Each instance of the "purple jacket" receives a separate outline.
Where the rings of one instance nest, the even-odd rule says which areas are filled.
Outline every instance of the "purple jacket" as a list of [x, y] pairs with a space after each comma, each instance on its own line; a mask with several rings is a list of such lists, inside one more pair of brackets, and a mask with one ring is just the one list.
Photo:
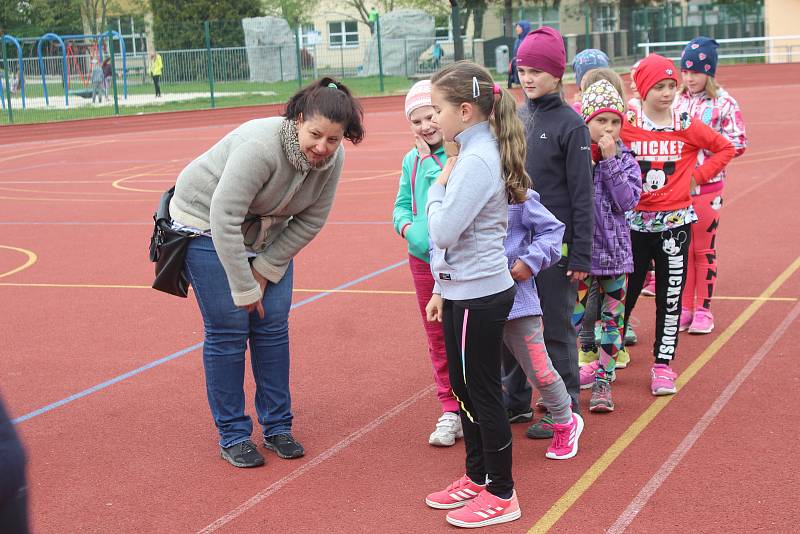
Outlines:
[[[508, 227], [504, 244], [509, 270], [518, 259], [522, 260], [531, 270], [534, 277], [542, 271], [560, 260], [565, 225], [561, 222], [541, 204], [538, 193], [529, 189], [527, 200], [521, 204], [508, 205]], [[529, 316], [542, 315], [540, 304], [534, 278], [528, 280], [515, 282], [517, 292], [508, 320]]]
[[641, 170], [631, 151], [621, 143], [618, 143], [619, 150], [616, 157], [602, 160], [595, 165], [593, 173], [595, 206], [594, 207], [595, 220], [592, 250], [591, 274], [597, 276], [618, 275], [633, 272], [633, 263], [630, 233], [625, 214], [638, 204], [642, 189]]

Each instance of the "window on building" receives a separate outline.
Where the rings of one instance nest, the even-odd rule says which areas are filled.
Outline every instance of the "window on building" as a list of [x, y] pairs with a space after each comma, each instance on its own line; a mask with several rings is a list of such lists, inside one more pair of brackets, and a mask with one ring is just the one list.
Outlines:
[[435, 39], [438, 41], [448, 41], [452, 40], [451, 27], [450, 25], [451, 21], [450, 17], [447, 15], [440, 16], [435, 16]]
[[358, 21], [336, 21], [328, 23], [329, 41], [329, 46], [337, 48], [342, 47], [357, 47], [359, 43], [358, 26]]
[[617, 30], [617, 9], [616, 5], [610, 4], [601, 4], [592, 6], [592, 30], [596, 32], [612, 32]]
[[319, 32], [316, 31], [314, 24], [301, 24], [301, 35], [302, 47], [306, 48], [310, 46], [315, 46], [320, 43], [319, 38], [320, 37]]

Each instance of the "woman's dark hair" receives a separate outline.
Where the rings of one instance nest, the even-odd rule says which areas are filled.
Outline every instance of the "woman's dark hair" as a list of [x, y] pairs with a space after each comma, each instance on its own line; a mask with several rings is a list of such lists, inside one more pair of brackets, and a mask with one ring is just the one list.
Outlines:
[[284, 117], [291, 120], [296, 120], [300, 114], [306, 119], [319, 115], [334, 123], [342, 124], [344, 130], [344, 137], [354, 144], [358, 144], [363, 140], [365, 133], [363, 125], [363, 110], [360, 104], [351, 94], [346, 86], [329, 77], [325, 77], [312, 83], [300, 90], [291, 97], [287, 104]]

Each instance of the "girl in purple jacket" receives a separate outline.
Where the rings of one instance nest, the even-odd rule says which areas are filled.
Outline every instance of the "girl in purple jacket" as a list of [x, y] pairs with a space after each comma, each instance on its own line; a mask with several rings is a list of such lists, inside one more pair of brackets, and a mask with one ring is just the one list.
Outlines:
[[545, 345], [542, 312], [534, 278], [543, 270], [558, 262], [561, 257], [561, 247], [565, 226], [540, 203], [539, 196], [535, 191], [529, 190], [525, 203], [508, 205], [508, 227], [504, 245], [509, 268], [516, 287], [515, 300], [504, 329], [503, 339], [506, 352], [503, 362], [509, 362], [509, 356], [513, 357], [526, 376], [528, 383], [540, 392], [544, 405], [553, 418], [553, 441], [545, 454], [548, 459], [570, 459], [578, 452], [578, 441], [584, 425], [581, 416], [571, 410], [572, 401], [563, 380], [553, 366]]
[[623, 349], [624, 314], [627, 274], [633, 270], [633, 264], [630, 234], [625, 214], [638, 204], [642, 186], [639, 166], [629, 149], [622, 144], [619, 139], [625, 105], [620, 95], [608, 81], [600, 80], [587, 88], [582, 97], [582, 115], [587, 124], [592, 141], [595, 222], [592, 249], [592, 262], [590, 276], [580, 283], [574, 320], [577, 327], [583, 319], [588, 291], [593, 279], [597, 281], [601, 294], [601, 317], [602, 329], [599, 358], [580, 369], [580, 389], [593, 388], [589, 407], [590, 412], [609, 412], [614, 410], [610, 384], [615, 378], [614, 370], [618, 353]]

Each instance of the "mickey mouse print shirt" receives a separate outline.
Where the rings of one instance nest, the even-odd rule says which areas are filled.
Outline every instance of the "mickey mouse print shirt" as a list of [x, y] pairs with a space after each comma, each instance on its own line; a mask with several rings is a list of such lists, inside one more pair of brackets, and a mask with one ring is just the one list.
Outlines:
[[[730, 142], [699, 121], [692, 121], [687, 114], [673, 115], [673, 124], [667, 127], [655, 124], [642, 113], [622, 125], [621, 137], [634, 153], [642, 171], [643, 190], [640, 202], [628, 218], [632, 230], [643, 232], [658, 232], [695, 222], [697, 217], [693, 209], [690, 195], [692, 176], [698, 184], [703, 184], [715, 176], [733, 157], [734, 149]], [[698, 152], [704, 149], [712, 153], [702, 166], [695, 168]]]

